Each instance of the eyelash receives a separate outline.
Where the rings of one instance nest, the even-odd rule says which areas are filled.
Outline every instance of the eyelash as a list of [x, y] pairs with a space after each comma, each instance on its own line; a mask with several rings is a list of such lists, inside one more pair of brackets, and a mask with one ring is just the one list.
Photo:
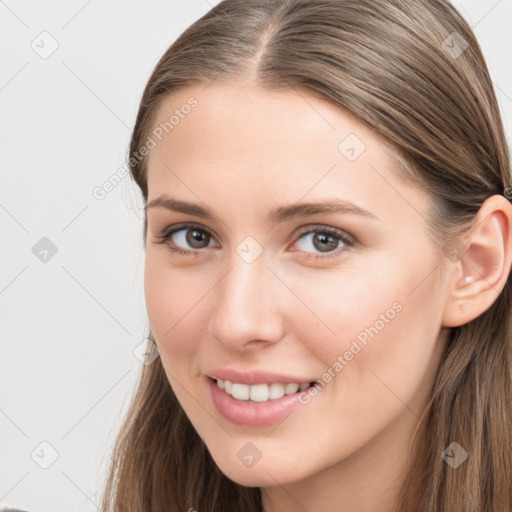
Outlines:
[[[195, 250], [187, 250], [172, 246], [170, 240], [173, 234], [179, 231], [190, 229], [195, 229], [211, 236], [213, 235], [206, 229], [197, 224], [191, 223], [185, 223], [180, 225], [176, 226], [169, 230], [164, 230], [157, 238], [161, 241], [154, 241], [155, 244], [168, 244], [170, 250], [182, 256], [198, 256], [204, 251], [199, 249]], [[330, 235], [342, 242], [348, 247], [353, 247], [357, 241], [351, 236], [347, 235], [338, 229], [326, 226], [316, 225], [298, 234], [297, 240], [311, 233], [320, 233]], [[323, 253], [305, 253], [307, 259], [327, 259], [335, 257], [339, 257], [339, 252], [341, 248], [321, 254]]]

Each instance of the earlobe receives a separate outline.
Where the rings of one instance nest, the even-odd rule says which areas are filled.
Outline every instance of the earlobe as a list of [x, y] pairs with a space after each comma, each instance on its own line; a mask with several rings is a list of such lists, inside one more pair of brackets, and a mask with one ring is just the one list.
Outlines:
[[505, 286], [511, 269], [512, 261], [512, 206], [506, 197], [495, 195], [486, 200], [482, 205], [469, 232], [463, 242], [467, 250], [461, 255], [460, 260], [454, 263], [454, 273], [447, 303], [443, 315], [443, 327], [455, 327], [465, 324], [478, 317], [491, 307]]

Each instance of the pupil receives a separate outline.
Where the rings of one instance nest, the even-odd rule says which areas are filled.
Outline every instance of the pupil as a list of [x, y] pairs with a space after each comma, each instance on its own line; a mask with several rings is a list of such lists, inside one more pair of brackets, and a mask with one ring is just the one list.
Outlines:
[[195, 229], [190, 229], [187, 234], [187, 241], [190, 245], [191, 246], [195, 248], [201, 248], [201, 242], [202, 242], [206, 239], [207, 243], [208, 241], [208, 235], [202, 231]]
[[[336, 249], [337, 241], [333, 237], [329, 235], [324, 233], [322, 233], [315, 235], [313, 241], [315, 246], [319, 251], [327, 252], [332, 249]], [[328, 241], [330, 238], [331, 244], [325, 244], [324, 242]], [[319, 245], [317, 246], [316, 242], [319, 242]]]

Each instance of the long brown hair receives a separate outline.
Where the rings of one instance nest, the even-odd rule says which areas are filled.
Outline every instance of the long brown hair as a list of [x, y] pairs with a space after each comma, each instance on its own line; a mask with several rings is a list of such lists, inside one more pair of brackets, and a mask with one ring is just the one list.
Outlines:
[[[460, 235], [467, 231], [484, 200], [495, 194], [506, 194], [511, 184], [510, 159], [501, 117], [489, 73], [477, 40], [466, 22], [447, 0], [224, 0], [193, 24], [171, 46], [157, 64], [144, 91], [130, 145], [129, 165], [133, 177], [147, 202], [147, 157], [140, 158], [139, 151], [153, 128], [158, 107], [166, 96], [191, 84], [245, 79], [264, 89], [294, 88], [312, 93], [348, 111], [395, 146], [403, 157], [397, 163], [397, 172], [423, 185], [432, 195], [434, 204], [429, 221], [430, 229], [448, 255]], [[478, 318], [452, 330], [437, 372], [431, 399], [420, 420], [429, 427], [415, 440], [410, 469], [395, 510], [399, 512], [510, 512], [512, 508], [512, 273], [493, 305]], [[102, 502], [102, 512], [165, 512], [183, 510], [261, 512], [260, 488], [243, 487], [228, 479], [216, 466], [173, 393], [159, 358], [143, 368], [141, 379], [115, 443]], [[455, 470], [440, 455], [455, 440], [470, 454], [467, 460]]]

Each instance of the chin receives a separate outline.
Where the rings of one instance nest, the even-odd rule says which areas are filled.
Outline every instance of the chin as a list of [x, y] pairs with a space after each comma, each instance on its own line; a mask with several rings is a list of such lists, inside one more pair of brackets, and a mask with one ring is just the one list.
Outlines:
[[227, 467], [225, 472], [222, 467], [221, 470], [227, 478], [242, 486], [249, 487], [272, 487], [278, 485], [285, 485], [297, 480], [288, 474], [288, 478], [284, 480], [281, 477], [280, 473], [276, 471], [276, 468], [267, 468], [262, 466], [257, 469], [254, 466], [253, 468]]
[[[276, 464], [274, 460], [270, 458], [264, 461], [264, 456], [250, 466], [246, 465], [238, 458], [237, 454], [232, 458], [226, 459], [226, 451], [220, 454], [220, 459], [212, 456], [215, 463], [225, 476], [236, 483], [243, 486], [250, 487], [270, 487], [289, 484], [305, 478], [308, 475], [297, 470], [299, 469], [295, 464]], [[284, 457], [280, 459], [285, 463]], [[239, 456], [242, 460], [244, 456]], [[306, 468], [299, 468], [305, 470]]]

